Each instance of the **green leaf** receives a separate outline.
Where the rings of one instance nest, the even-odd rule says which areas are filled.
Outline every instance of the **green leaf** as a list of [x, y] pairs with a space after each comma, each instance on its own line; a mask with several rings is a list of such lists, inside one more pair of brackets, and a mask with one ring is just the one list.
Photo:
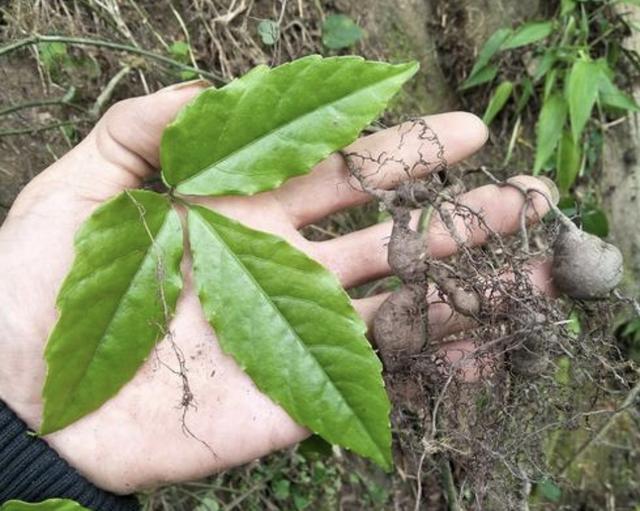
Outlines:
[[45, 67], [50, 70], [57, 65], [68, 63], [69, 59], [66, 44], [61, 42], [45, 42], [37, 44], [40, 58]]
[[257, 29], [262, 41], [266, 45], [274, 45], [279, 38], [279, 27], [278, 23], [272, 20], [262, 20], [258, 25]]
[[554, 93], [544, 102], [536, 128], [537, 132], [536, 154], [533, 173], [538, 174], [545, 164], [553, 154], [559, 142], [563, 132], [567, 115], [567, 107], [566, 102], [562, 94], [558, 93]]
[[556, 51], [553, 48], [546, 51], [540, 60], [537, 66], [532, 79], [536, 82], [538, 81], [549, 72], [558, 59]]
[[501, 50], [507, 50], [516, 48], [537, 42], [549, 36], [553, 30], [553, 22], [549, 21], [543, 21], [541, 22], [532, 22], [526, 23], [518, 27], [514, 32], [504, 43], [501, 48]]
[[177, 60], [181, 62], [189, 62], [190, 45], [183, 41], [176, 41], [169, 46], [169, 51], [172, 56]]
[[546, 479], [539, 483], [539, 490], [543, 497], [548, 500], [554, 502], [559, 502], [562, 495], [562, 491], [551, 479]]
[[579, 145], [576, 143], [569, 132], [565, 130], [562, 135], [558, 149], [556, 168], [557, 174], [556, 179], [559, 189], [562, 194], [566, 194], [575, 180], [579, 172], [581, 165], [581, 153]]
[[605, 212], [599, 207], [592, 205], [586, 205], [581, 211], [580, 217], [583, 230], [591, 234], [604, 238], [609, 234], [609, 223]]
[[600, 77], [599, 92], [599, 98], [602, 104], [609, 107], [634, 112], [640, 111], [640, 108], [634, 99], [620, 90], [613, 82], [611, 78], [604, 71]]
[[44, 501], [36, 503], [29, 503], [17, 500], [11, 500], [6, 502], [0, 506], [0, 511], [88, 511], [87, 509], [76, 502], [66, 499], [59, 499], [48, 499]]
[[131, 379], [158, 340], [163, 336], [182, 285], [179, 267], [183, 251], [182, 229], [179, 218], [166, 197], [152, 192], [138, 190], [125, 192], [98, 208], [81, 227], [75, 238], [75, 259], [58, 295], [57, 304], [60, 314], [47, 343], [45, 353], [48, 369], [43, 391], [44, 409], [40, 434], [47, 434], [62, 428], [98, 408]]
[[329, 456], [333, 453], [332, 446], [318, 435], [312, 435], [299, 444], [296, 452], [308, 460], [312, 460]]
[[219, 89], [207, 89], [183, 109], [175, 121], [165, 129], [161, 144], [161, 158], [164, 180], [182, 194], [205, 195], [251, 194], [275, 188], [288, 178], [308, 172], [313, 166], [331, 153], [356, 139], [360, 131], [382, 112], [390, 99], [418, 69], [417, 63], [395, 65], [379, 62], [366, 61], [358, 57], [331, 57], [309, 56], [273, 69], [262, 66]]
[[485, 43], [479, 53], [475, 63], [468, 77], [462, 86], [465, 88], [465, 84], [473, 80], [480, 71], [484, 69], [491, 59], [500, 49], [505, 40], [512, 34], [512, 30], [508, 28], [502, 28], [494, 32]]
[[590, 117], [594, 105], [598, 95], [601, 73], [600, 65], [596, 61], [577, 60], [573, 65], [569, 74], [566, 91], [572, 130], [574, 141], [578, 142], [586, 124]]
[[560, 15], [563, 16], [569, 14], [575, 10], [576, 6], [576, 0], [561, 0], [561, 10]]
[[311, 505], [311, 500], [310, 502], [309, 496], [298, 493], [294, 493], [293, 498], [296, 511], [302, 511], [306, 509]]
[[205, 497], [195, 509], [195, 511], [220, 511], [220, 505], [214, 498], [210, 497]]
[[482, 84], [493, 80], [496, 76], [499, 68], [495, 65], [490, 65], [483, 68], [477, 72], [474, 76], [469, 78], [464, 82], [460, 88], [461, 91], [466, 90], [470, 88], [478, 86]]
[[293, 419], [331, 443], [341, 445], [371, 459], [387, 469], [391, 464], [389, 412], [390, 407], [381, 375], [381, 364], [365, 337], [366, 327], [353, 308], [349, 298], [333, 274], [276, 236], [253, 230], [206, 208], [194, 206], [189, 208], [188, 223], [196, 286], [206, 317], [215, 330], [223, 350], [232, 355], [261, 391], [285, 409]]
[[349, 47], [353, 45], [363, 37], [364, 33], [362, 29], [350, 18], [343, 14], [334, 14], [326, 17], [322, 29], [322, 41], [325, 47], [332, 49], [340, 49]]
[[546, 75], [545, 79], [543, 97], [546, 100], [551, 94], [551, 93], [555, 91], [557, 79], [559, 74], [557, 69], [551, 69]]
[[289, 480], [285, 479], [278, 479], [272, 483], [272, 489], [274, 496], [278, 500], [286, 500], [290, 498], [291, 492], [291, 484]]
[[490, 100], [486, 110], [483, 116], [483, 121], [487, 126], [492, 122], [495, 117], [503, 108], [511, 95], [513, 88], [513, 83], [509, 81], [504, 81], [496, 88]]
[[518, 97], [516, 105], [516, 112], [519, 113], [525, 108], [531, 98], [533, 94], [534, 90], [533, 82], [527, 77], [523, 78], [521, 83], [519, 89]]

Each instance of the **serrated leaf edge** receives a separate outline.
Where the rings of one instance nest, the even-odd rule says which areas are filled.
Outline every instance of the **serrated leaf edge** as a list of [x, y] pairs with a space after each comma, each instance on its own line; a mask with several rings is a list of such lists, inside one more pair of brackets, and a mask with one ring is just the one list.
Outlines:
[[[370, 442], [376, 449], [381, 463], [388, 467], [390, 466], [390, 458], [389, 453], [385, 453], [383, 449], [373, 438], [370, 431], [362, 421], [361, 417], [353, 411], [350, 404], [343, 395], [326, 372], [324, 368], [310, 351], [307, 346], [297, 333], [295, 329], [291, 328], [297, 341], [304, 349], [326, 377], [326, 379], [337, 392], [341, 399], [356, 418], [361, 427], [368, 433]], [[280, 317], [288, 324], [288, 320], [284, 317], [278, 307], [269, 296], [262, 290], [262, 286], [257, 282], [252, 274], [246, 268], [236, 255], [221, 237], [197, 211], [195, 207], [189, 207], [189, 214], [204, 226], [207, 231], [211, 232], [214, 237], [218, 239], [220, 243], [226, 247], [228, 251], [238, 264], [255, 284], [259, 291]], [[347, 301], [346, 305], [352, 309], [355, 317], [359, 319], [358, 315], [352, 307], [349, 297], [342, 287], [336, 279], [336, 287], [342, 291]], [[377, 362], [377, 366], [381, 372], [382, 366], [370, 345], [365, 339], [366, 343]], [[364, 337], [367, 330], [366, 326], [360, 319], [360, 335]], [[235, 358], [234, 353], [226, 348], [220, 339], [221, 347], [225, 353]], [[270, 395], [267, 390], [260, 389], [279, 405], [284, 406], [275, 398]], [[384, 391], [384, 383], [381, 377], [381, 387]], [[245, 371], [245, 368], [240, 360], [238, 362]], [[314, 433], [323, 436], [320, 432], [314, 431]], [[333, 274], [326, 270], [329, 275], [333, 276]], [[197, 285], [198, 291], [200, 297], [199, 285]], [[391, 407], [387, 406], [387, 412]]]

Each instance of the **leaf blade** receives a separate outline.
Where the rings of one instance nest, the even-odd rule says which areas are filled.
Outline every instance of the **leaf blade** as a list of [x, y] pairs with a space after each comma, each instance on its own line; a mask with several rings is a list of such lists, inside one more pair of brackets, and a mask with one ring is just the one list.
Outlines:
[[490, 124], [503, 108], [507, 102], [513, 90], [513, 83], [510, 81], [505, 81], [496, 87], [483, 116], [483, 121], [486, 125]]
[[572, 66], [568, 79], [567, 86], [567, 98], [571, 123], [572, 133], [574, 141], [578, 142], [583, 131], [591, 115], [592, 110], [598, 95], [601, 72], [600, 66], [597, 62], [584, 60], [577, 60]]
[[[365, 337], [366, 326], [358, 316], [336, 278], [318, 264], [277, 237], [251, 229], [205, 208], [193, 206], [189, 209], [188, 220], [196, 286], [207, 318], [215, 330], [222, 348], [233, 356], [261, 390], [288, 412], [291, 417], [332, 443], [340, 444], [387, 467], [391, 465], [389, 418], [389, 404], [380, 373], [381, 365]], [[255, 331], [260, 331], [260, 338], [256, 340]], [[225, 286], [217, 286], [216, 282], [225, 282]]]
[[475, 63], [468, 77], [461, 87], [465, 88], [465, 84], [472, 82], [478, 73], [488, 64], [490, 60], [500, 49], [502, 45], [512, 33], [511, 28], [501, 28], [494, 32], [485, 43], [479, 52]]
[[501, 50], [509, 50], [537, 42], [549, 36], [553, 30], [553, 22], [549, 21], [544, 21], [540, 22], [532, 22], [526, 23], [517, 28], [511, 36], [504, 43], [501, 48]]
[[0, 506], [0, 511], [87, 511], [89, 510], [73, 500], [56, 498], [52, 498], [40, 502], [34, 503], [17, 500], [10, 500], [1, 505]]
[[177, 300], [182, 284], [179, 267], [183, 249], [181, 222], [166, 197], [148, 191], [137, 190], [125, 192], [98, 208], [77, 232], [75, 243], [76, 257], [58, 295], [59, 318], [50, 335], [45, 351], [48, 370], [42, 393], [44, 406], [41, 434], [47, 434], [62, 428], [94, 410], [115, 394], [133, 376], [163, 332]]
[[487, 65], [479, 70], [479, 71], [472, 76], [467, 79], [460, 87], [460, 92], [480, 85], [491, 81], [497, 76], [498, 70], [498, 65]]
[[608, 107], [618, 109], [634, 112], [640, 111], [640, 108], [633, 97], [625, 93], [617, 87], [607, 72], [607, 69], [603, 69], [601, 73], [599, 88], [599, 97], [602, 104]]
[[362, 38], [364, 34], [362, 28], [349, 17], [343, 14], [333, 14], [326, 17], [322, 27], [322, 41], [325, 47], [332, 49], [340, 49], [352, 46]]
[[164, 181], [181, 193], [195, 195], [247, 195], [274, 188], [290, 177], [308, 172], [314, 165], [336, 150], [355, 140], [361, 130], [381, 112], [391, 98], [418, 69], [417, 63], [395, 65], [366, 61], [358, 57], [330, 57], [309, 56], [273, 69], [259, 67], [222, 88], [206, 90], [187, 106], [164, 131], [161, 144], [161, 158]]
[[580, 147], [573, 138], [570, 132], [564, 130], [558, 148], [556, 169], [557, 173], [556, 180], [559, 189], [562, 194], [567, 194], [579, 173], [581, 165], [581, 152]]
[[559, 93], [555, 93], [545, 100], [542, 108], [537, 126], [537, 136], [536, 151], [533, 174], [537, 175], [556, 149], [562, 135], [567, 115], [567, 106], [564, 97]]

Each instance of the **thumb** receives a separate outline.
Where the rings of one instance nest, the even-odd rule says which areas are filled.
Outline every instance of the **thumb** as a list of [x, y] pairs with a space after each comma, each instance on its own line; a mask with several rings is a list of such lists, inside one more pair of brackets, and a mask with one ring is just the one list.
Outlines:
[[210, 84], [204, 80], [196, 80], [167, 87], [151, 94], [119, 101], [109, 108], [86, 138], [75, 148], [44, 172], [45, 176], [73, 188], [85, 198], [102, 201], [127, 188], [135, 187], [159, 168], [159, 149], [162, 133], [167, 124], [173, 120], [180, 109]]

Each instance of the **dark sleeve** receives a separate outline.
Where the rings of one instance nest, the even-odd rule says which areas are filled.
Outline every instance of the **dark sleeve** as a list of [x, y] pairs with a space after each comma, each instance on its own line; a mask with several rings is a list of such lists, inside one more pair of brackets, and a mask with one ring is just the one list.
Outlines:
[[6, 501], [14, 499], [29, 502], [39, 502], [52, 498], [65, 498], [73, 500], [89, 509], [99, 511], [133, 511], [139, 509], [138, 500], [133, 496], [119, 496], [100, 489], [84, 478], [52, 449], [47, 443], [30, 432], [27, 425], [0, 399], [0, 506]]

